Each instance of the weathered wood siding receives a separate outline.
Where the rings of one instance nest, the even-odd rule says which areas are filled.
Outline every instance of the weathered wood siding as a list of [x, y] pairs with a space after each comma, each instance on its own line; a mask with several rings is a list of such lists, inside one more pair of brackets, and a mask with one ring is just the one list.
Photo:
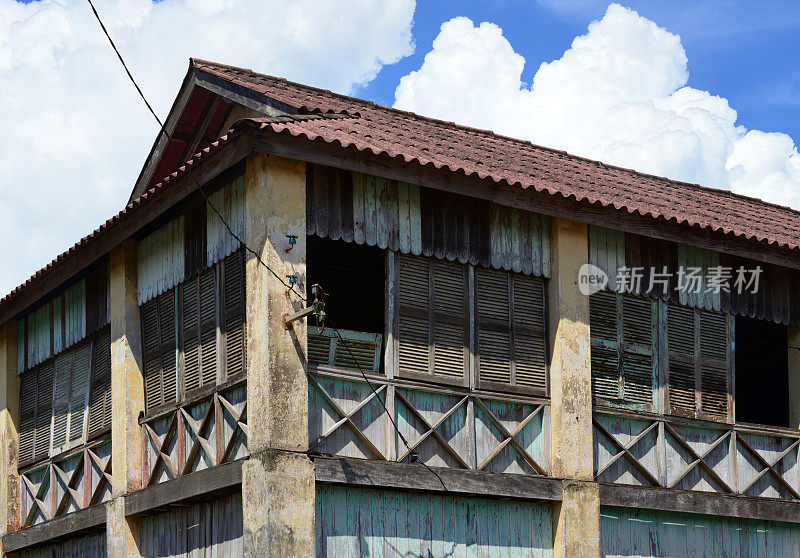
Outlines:
[[[223, 259], [240, 248], [240, 243], [231, 235], [231, 231], [244, 241], [246, 237], [245, 175], [240, 175], [208, 197], [210, 203], [206, 209], [206, 235], [207, 265], [211, 265]], [[230, 227], [230, 233], [211, 205], [219, 212]]]
[[243, 555], [243, 531], [242, 498], [240, 492], [225, 497], [171, 510], [160, 514], [144, 517], [141, 524], [141, 557], [146, 558], [167, 558], [238, 557]]
[[436, 557], [495, 556], [552, 557], [552, 505], [528, 501], [497, 500], [440, 495], [321, 485], [316, 489], [316, 538], [317, 556], [342, 558], [367, 556], [394, 557]]
[[362, 381], [314, 373], [309, 378], [309, 438], [312, 452], [351, 457], [409, 462], [410, 451], [395, 432], [378, 397], [392, 410], [395, 422], [412, 449], [418, 452], [420, 460], [430, 466], [447, 467], [517, 474], [546, 474], [549, 468], [549, 406], [544, 403], [454, 392], [446, 390], [415, 389], [393, 385], [391, 381], [370, 380], [378, 396]]
[[141, 304], [167, 291], [185, 279], [185, 230], [184, 217], [180, 216], [170, 221], [160, 228], [154, 231], [140, 241], [138, 253], [138, 302]]
[[638, 418], [629, 416], [594, 413], [594, 446], [595, 479], [600, 482], [665, 487], [708, 492], [742, 494], [751, 496], [792, 499], [800, 499], [800, 435], [727, 425], [698, 424], [671, 419]]
[[107, 545], [105, 532], [73, 538], [58, 543], [20, 552], [15, 555], [19, 558], [105, 558], [107, 555]]
[[422, 255], [548, 277], [550, 273], [549, 217], [491, 203], [485, 200], [456, 195], [397, 181], [310, 164], [307, 173], [307, 232], [321, 237], [374, 246], [407, 254]]
[[605, 507], [601, 511], [601, 554], [605, 557], [658, 557], [681, 558], [689, 556], [712, 556], [774, 558], [796, 557], [800, 555], [800, 525], [794, 524], [679, 513]]
[[[617, 288], [614, 278], [621, 267], [642, 267], [644, 272], [640, 287], [635, 293], [659, 298], [690, 306], [772, 321], [780, 324], [800, 325], [800, 291], [796, 287], [800, 282], [800, 270], [788, 268], [713, 251], [590, 225], [589, 230], [589, 261], [609, 274], [609, 288]], [[707, 283], [703, 280], [698, 293], [677, 290], [677, 269], [694, 267], [701, 268], [703, 277], [708, 270], [718, 266], [733, 270], [729, 292], [706, 292]], [[757, 266], [761, 268], [757, 291], [738, 293], [734, 286], [736, 270], [742, 267], [749, 271]], [[650, 268], [660, 273], [665, 267], [670, 275], [669, 283], [665, 289], [657, 283], [650, 290]]]

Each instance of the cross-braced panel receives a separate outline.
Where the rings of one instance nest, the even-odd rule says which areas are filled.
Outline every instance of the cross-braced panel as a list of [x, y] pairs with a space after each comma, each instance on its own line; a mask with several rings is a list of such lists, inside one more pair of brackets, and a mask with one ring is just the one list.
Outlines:
[[25, 527], [77, 511], [108, 500], [111, 493], [111, 441], [105, 439], [65, 456], [34, 467], [20, 474], [22, 502], [21, 511], [21, 525]]
[[142, 426], [146, 465], [143, 480], [145, 486], [161, 483], [183, 475], [239, 459], [247, 455], [246, 385], [240, 384], [227, 390], [214, 393], [176, 409], [170, 413], [144, 422]]
[[[372, 388], [364, 381], [319, 373], [309, 374], [309, 432], [312, 452], [360, 458], [408, 462], [417, 460], [430, 466], [521, 474], [546, 474], [548, 469], [549, 435], [548, 405], [526, 401], [501, 400], [456, 390], [437, 390], [419, 389], [384, 381], [371, 380]], [[391, 413], [397, 428], [389, 420], [386, 409]]]

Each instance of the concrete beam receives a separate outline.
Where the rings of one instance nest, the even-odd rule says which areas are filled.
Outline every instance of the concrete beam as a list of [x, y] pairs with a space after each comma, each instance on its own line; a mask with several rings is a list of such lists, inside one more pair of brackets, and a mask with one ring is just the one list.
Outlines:
[[[245, 556], [304, 556], [314, 554], [314, 467], [308, 457], [299, 453], [308, 450], [308, 387], [306, 373], [307, 326], [304, 320], [295, 322], [290, 329], [284, 327], [283, 317], [304, 307], [300, 295], [287, 289], [279, 280], [293, 274], [298, 277], [297, 291], [302, 294], [306, 291], [305, 187], [305, 163], [261, 153], [255, 153], [248, 158], [246, 166], [247, 244], [278, 277], [274, 275], [253, 254], [248, 254], [246, 269], [247, 363], [247, 406], [250, 458], [244, 463], [242, 473], [244, 541]], [[298, 235], [297, 243], [289, 252], [287, 234]]]
[[[0, 474], [0, 521], [0, 536], [19, 529], [20, 499], [18, 466], [19, 385], [19, 377], [17, 373], [17, 322], [10, 321], [0, 326], [0, 466], [2, 470]], [[4, 552], [0, 549], [0, 556], [5, 556]]]
[[564, 481], [562, 485], [562, 500], [553, 504], [553, 540], [555, 557], [600, 557], [600, 512], [599, 485], [593, 482], [573, 481]]
[[134, 517], [126, 518], [125, 514], [124, 495], [142, 488], [142, 469], [141, 430], [138, 420], [144, 409], [144, 396], [140, 320], [137, 295], [137, 271], [138, 259], [137, 244], [133, 241], [126, 241], [110, 253], [110, 312], [111, 334], [112, 452], [112, 499], [107, 505], [107, 533], [108, 555], [116, 557], [139, 557], [139, 519]]

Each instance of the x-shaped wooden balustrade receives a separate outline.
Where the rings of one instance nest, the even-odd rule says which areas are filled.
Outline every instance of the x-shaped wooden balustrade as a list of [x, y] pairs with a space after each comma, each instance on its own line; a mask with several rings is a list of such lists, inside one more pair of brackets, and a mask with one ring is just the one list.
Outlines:
[[[220, 465], [236, 458], [235, 452], [238, 447], [246, 447], [248, 432], [246, 420], [247, 405], [245, 399], [238, 410], [225, 392], [216, 392], [199, 400], [193, 401], [174, 410], [168, 417], [169, 422], [165, 431], [159, 434], [153, 423], [166, 418], [162, 417], [142, 423], [144, 440], [143, 449], [145, 463], [143, 483], [145, 487], [158, 483], [164, 471], [171, 479], [194, 471], [202, 459], [207, 460], [209, 466]], [[199, 419], [193, 416], [192, 411], [206, 406]], [[227, 416], [233, 426], [228, 433], [225, 426]]]
[[[21, 525], [24, 527], [60, 516], [71, 511], [76, 511], [107, 500], [109, 496], [112, 479], [110, 441], [106, 439], [91, 444], [67, 456], [35, 467], [20, 474], [22, 493]], [[99, 449], [106, 450], [99, 453]]]
[[[615, 482], [608, 474], [620, 470], [618, 463], [623, 460], [646, 481], [640, 484], [669, 488], [686, 488], [679, 485], [692, 473], [697, 471], [708, 476], [717, 485], [715, 491], [734, 494], [750, 494], [758, 482], [766, 477], [776, 491], [784, 490], [787, 498], [800, 499], [799, 487], [794, 485], [785, 478], [785, 474], [792, 472], [796, 483], [800, 478], [799, 462], [800, 438], [786, 433], [759, 432], [732, 426], [716, 428], [693, 426], [683, 423], [674, 423], [664, 419], [645, 420], [648, 424], [626, 440], [619, 434], [614, 434], [596, 414], [593, 420], [597, 445], [603, 439], [613, 447], [604, 463], [596, 463], [595, 480]], [[679, 447], [683, 454], [680, 460], [683, 464], [678, 471], [669, 471], [662, 458], [653, 467], [652, 456], [653, 452], [666, 455], [668, 439], [677, 454]], [[766, 450], [758, 450], [748, 439], [749, 435], [771, 440], [780, 446]], [[711, 433], [712, 438], [700, 444], [702, 448], [698, 449], [686, 439], [692, 435], [693, 430]], [[785, 472], [779, 471], [779, 466], [786, 458], [794, 458]], [[742, 460], [753, 468], [749, 475], [739, 470]], [[651, 455], [649, 467], [638, 455]], [[643, 419], [637, 417], [630, 420], [635, 423], [642, 424]], [[716, 463], [711, 461], [712, 454], [717, 457]], [[619, 421], [625, 421], [624, 417], [615, 417]], [[771, 451], [773, 456], [764, 455]]]
[[[416, 407], [402, 389], [389, 390], [389, 384], [373, 382], [373, 389], [347, 412], [313, 374], [308, 374], [309, 384], [335, 414], [333, 422], [312, 441], [310, 451], [323, 451], [325, 441], [344, 427], [367, 448], [372, 459], [389, 460], [390, 456], [377, 446], [390, 447], [380, 440], [373, 440], [357, 425], [356, 418], [379, 396], [388, 408], [396, 408], [398, 404], [403, 406], [418, 425], [418, 435], [412, 439], [407, 438], [408, 446], [400, 444], [392, 460], [407, 461], [427, 439], [431, 439], [451, 458], [458, 468], [484, 470], [509, 446], [536, 474], [547, 475], [547, 465], [538, 462], [520, 442], [519, 438], [526, 426], [535, 418], [543, 418], [546, 404], [530, 404], [531, 408], [512, 429], [507, 428], [503, 421], [492, 411], [484, 398], [474, 394], [455, 396], [455, 401], [434, 420], [429, 420], [421, 410]], [[469, 452], [459, 451], [441, 432], [443, 426], [455, 413], [470, 404], [474, 405], [488, 421], [488, 426], [499, 434], [500, 440], [495, 439], [495, 447], [478, 462], [470, 463]], [[390, 427], [388, 436], [394, 436], [394, 425]], [[518, 401], [509, 403], [517, 406]], [[380, 429], [384, 434], [388, 429]], [[394, 400], [387, 404], [390, 397]]]

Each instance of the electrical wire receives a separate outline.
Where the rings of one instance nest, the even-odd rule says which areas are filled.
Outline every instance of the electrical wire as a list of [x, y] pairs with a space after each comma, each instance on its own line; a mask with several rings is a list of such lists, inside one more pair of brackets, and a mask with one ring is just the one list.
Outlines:
[[[447, 487], [439, 475], [425, 463], [418, 461], [418, 452], [412, 448], [398, 426], [385, 404], [364, 372], [350, 347], [339, 331], [331, 321], [331, 326], [339, 340], [346, 349], [353, 362], [372, 392], [381, 403], [395, 431], [408, 450], [412, 462], [418, 462], [435, 475], [446, 491]], [[178, 161], [183, 157], [165, 126], [154, 110], [136, 81], [106, 28], [95, 7], [92, 0], [87, 0], [101, 28], [134, 87], [159, 126], [161, 131], [167, 139], [168, 143], [178, 156]], [[257, 261], [263, 266], [282, 284], [290, 291], [294, 292], [300, 299], [306, 302], [307, 298], [294, 289], [294, 285], [290, 285], [262, 260], [261, 256], [247, 245], [233, 230], [218, 210], [209, 199], [190, 168], [188, 174], [195, 184], [209, 206], [221, 221], [230, 235], [247, 251], [256, 257]]]
[[[131, 82], [148, 109], [160, 127], [160, 131], [167, 139], [168, 143], [181, 161], [183, 155], [175, 144], [174, 140], [166, 129], [164, 124], [154, 110], [136, 81], [106, 28], [95, 7], [92, 0], [87, 0], [95, 17]], [[290, 291], [294, 292], [304, 303], [307, 299], [291, 285], [285, 282], [283, 278], [264, 262], [260, 255], [252, 249], [235, 233], [219, 211], [209, 199], [202, 186], [197, 180], [193, 173], [193, 169], [187, 168], [188, 174], [209, 206], [221, 221], [230, 235], [248, 252], [252, 254], [262, 266], [266, 268], [274, 277]]]

